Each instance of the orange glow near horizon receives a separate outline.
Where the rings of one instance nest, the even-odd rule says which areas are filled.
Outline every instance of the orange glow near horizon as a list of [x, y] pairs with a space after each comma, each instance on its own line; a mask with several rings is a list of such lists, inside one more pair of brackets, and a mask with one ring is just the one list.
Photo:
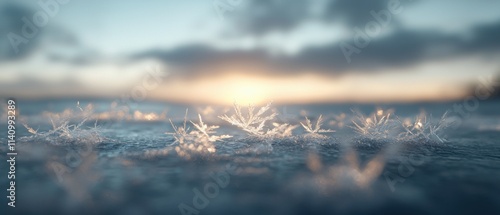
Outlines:
[[[149, 61], [128, 68], [124, 75], [121, 68], [105, 67], [91, 67], [76, 73], [73, 78], [62, 79], [58, 76], [52, 76], [48, 75], [35, 86], [30, 82], [20, 82], [15, 86], [7, 82], [2, 82], [20, 98], [73, 98], [77, 97], [94, 98], [120, 98], [124, 95], [131, 95], [139, 87], [143, 87], [143, 93], [146, 99], [177, 103], [227, 105], [236, 102], [240, 104], [254, 104], [258, 105], [270, 102], [282, 104], [335, 103], [398, 103], [428, 101], [441, 101], [460, 100], [473, 93], [471, 87], [478, 83], [478, 77], [498, 76], [495, 64], [485, 64], [481, 61], [476, 59], [455, 59], [448, 62], [442, 61], [416, 65], [411, 67], [397, 68], [381, 71], [374, 70], [370, 71], [329, 72], [323, 71], [296, 71], [288, 73], [281, 71], [272, 71], [263, 66], [249, 65], [235, 65], [230, 67], [205, 67], [203, 73], [184, 74], [180, 71], [170, 70], [168, 66], [158, 69], [172, 75], [168, 75], [153, 89], [147, 90], [142, 86], [144, 77], [149, 77], [147, 70], [139, 69], [145, 65], [156, 64]], [[473, 68], [485, 68], [480, 71], [471, 74]], [[8, 91], [4, 93], [9, 95], [14, 94]]]
[[384, 75], [354, 74], [336, 78], [325, 76], [307, 74], [283, 77], [264, 77], [253, 75], [243, 75], [229, 74], [223, 76], [193, 80], [173, 80], [166, 84], [158, 91], [152, 94], [152, 98], [194, 104], [201, 103], [220, 104], [227, 105], [236, 102], [240, 104], [262, 104], [272, 101], [276, 103], [298, 103], [357, 102], [361, 103], [372, 102], [394, 102], [437, 101], [459, 99], [467, 95], [467, 87], [460, 88], [454, 83], [444, 84], [440, 82], [428, 82], [424, 84], [420, 83], [414, 78], [403, 77], [400, 83], [395, 85], [394, 81]]

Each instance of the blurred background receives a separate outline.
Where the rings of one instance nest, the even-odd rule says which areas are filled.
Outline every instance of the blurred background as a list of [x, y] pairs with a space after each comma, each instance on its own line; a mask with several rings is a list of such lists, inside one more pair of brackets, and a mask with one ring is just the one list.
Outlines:
[[[120, 0], [0, 0], [0, 99], [10, 97], [16, 98], [18, 150], [17, 214], [163, 214], [171, 212], [185, 214], [180, 207], [184, 202], [192, 206], [194, 190], [212, 182], [211, 173], [225, 171], [228, 163], [239, 165], [239, 173], [231, 176], [231, 183], [201, 212], [207, 214], [237, 213], [242, 214], [400, 214], [499, 214], [500, 167], [500, 100], [483, 101], [500, 97], [500, 0], [364, 0], [154, 0], [142, 1]], [[255, 139], [236, 126], [217, 117], [236, 113], [229, 105], [233, 104], [261, 106], [270, 101], [274, 102], [264, 114], [274, 119], [259, 124], [280, 137], [263, 136]], [[234, 136], [225, 140], [187, 139], [190, 144], [181, 144], [177, 137], [191, 128], [189, 135], [202, 134], [192, 126], [201, 119], [208, 125], [221, 126], [215, 134]], [[8, 106], [0, 104], [0, 133], [7, 134]], [[408, 175], [400, 169], [415, 157], [422, 157], [422, 162], [413, 166]], [[8, 150], [5, 143], [0, 149], [0, 157]], [[0, 184], [8, 185], [5, 175], [0, 178]], [[0, 142], [7, 142], [7, 135], [0, 135]], [[80, 149], [90, 145], [83, 156]], [[458, 125], [438, 135], [450, 125]], [[53, 164], [65, 165], [59, 170]], [[328, 131], [328, 136], [316, 135]]]
[[0, 96], [22, 99], [97, 98], [118, 98], [124, 94], [134, 93], [134, 87], [143, 86], [147, 91], [135, 89], [141, 99], [193, 104], [261, 103], [271, 101], [284, 104], [333, 103], [367, 103], [441, 101], [459, 100], [471, 94], [480, 77], [497, 77], [500, 70], [500, 12], [500, 1], [488, 0], [481, 1], [451, 0], [439, 1], [383, 0], [361, 1], [339, 0], [310, 0], [306, 1], [268, 0], [119, 1], [43, 0], [37, 1], [1, 0], [0, 8]]

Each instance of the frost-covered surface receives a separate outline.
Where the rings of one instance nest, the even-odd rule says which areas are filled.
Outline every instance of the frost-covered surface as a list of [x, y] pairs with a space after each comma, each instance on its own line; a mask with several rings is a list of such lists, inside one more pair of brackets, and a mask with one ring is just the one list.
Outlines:
[[[183, 203], [194, 208], [201, 214], [413, 214], [462, 214], [467, 211], [482, 211], [486, 214], [499, 209], [498, 202], [500, 172], [496, 170], [500, 164], [500, 133], [494, 129], [482, 130], [479, 125], [490, 125], [493, 129], [500, 120], [497, 103], [485, 103], [471, 119], [464, 120], [459, 128], [449, 127], [448, 117], [440, 118], [451, 105], [428, 105], [387, 108], [360, 107], [362, 114], [354, 114], [350, 109], [357, 106], [288, 107], [285, 120], [282, 107], [272, 105], [252, 108], [240, 108], [213, 107], [210, 113], [197, 111], [205, 108], [155, 104], [122, 113], [127, 116], [137, 111], [159, 115], [168, 109], [167, 114], [160, 118], [111, 118], [96, 117], [110, 112], [109, 103], [81, 102], [83, 109], [73, 101], [68, 103], [18, 105], [27, 126], [18, 125], [18, 136], [25, 136], [19, 141], [18, 172], [18, 213], [39, 214], [91, 214], [97, 212], [104, 214], [180, 214], [179, 205]], [[229, 181], [225, 187], [220, 186], [216, 196], [206, 198], [210, 201], [206, 207], [199, 209], [193, 206], [194, 188], [204, 192], [205, 184], [218, 183], [212, 176], [229, 173]], [[65, 160], [80, 143], [93, 142], [91, 150], [74, 163]], [[54, 160], [67, 168], [60, 182], [53, 168]], [[422, 106], [429, 112], [421, 115]], [[5, 184], [7, 179], [1, 178], [0, 183]], [[185, 116], [187, 107], [190, 113]], [[3, 155], [6, 149], [0, 148]]]
[[[285, 138], [292, 136], [292, 132], [298, 125], [291, 125], [287, 123], [281, 123], [273, 122], [278, 114], [270, 111], [271, 103], [270, 103], [265, 106], [261, 107], [257, 110], [255, 110], [255, 106], [249, 105], [245, 114], [242, 110], [241, 106], [234, 104], [234, 114], [230, 116], [227, 115], [219, 116], [219, 118], [236, 126], [246, 132], [252, 137], [263, 139]], [[272, 126], [270, 129], [267, 125], [272, 121]]]
[[91, 128], [86, 125], [94, 115], [93, 108], [91, 104], [88, 105], [84, 108], [81, 107], [79, 102], [77, 102], [75, 109], [67, 109], [61, 113], [57, 113], [43, 112], [43, 114], [51, 124], [51, 129], [44, 131], [30, 127], [27, 122], [23, 122], [22, 124], [31, 135], [19, 138], [20, 142], [29, 142], [46, 143], [58, 145], [67, 144], [95, 144], [103, 141], [103, 137], [100, 135], [100, 131], [96, 120]]
[[352, 122], [354, 126], [352, 127], [359, 135], [367, 138], [376, 140], [383, 139], [389, 139], [393, 137], [395, 132], [397, 128], [396, 124], [392, 118], [391, 120], [391, 115], [393, 118], [393, 110], [388, 110], [378, 109], [377, 111], [368, 116], [365, 116], [361, 113], [357, 111], [353, 111], [355, 118]]
[[[199, 121], [198, 123], [191, 121], [192, 126], [196, 129], [191, 130], [187, 125], [187, 120], [185, 115], [184, 121], [182, 127], [175, 126], [171, 120], [170, 122], [174, 132], [165, 134], [172, 135], [175, 139], [174, 143], [165, 150], [168, 150], [172, 147], [177, 152], [178, 156], [188, 159], [190, 159], [194, 156], [201, 156], [208, 155], [212, 154], [216, 152], [215, 143], [231, 137], [230, 135], [215, 135], [216, 131], [220, 126], [209, 126], [203, 122], [201, 115], [198, 115]], [[155, 153], [153, 152], [147, 152], [150, 153]], [[186, 113], [187, 116], [187, 110]]]
[[403, 122], [402, 127], [406, 130], [400, 134], [398, 139], [403, 141], [422, 142], [422, 141], [443, 143], [447, 141], [444, 137], [444, 130], [452, 126], [453, 122], [452, 120], [447, 118], [447, 113], [446, 111], [438, 121], [433, 120], [432, 117], [424, 113], [422, 113], [416, 117], [413, 121], [409, 120]]

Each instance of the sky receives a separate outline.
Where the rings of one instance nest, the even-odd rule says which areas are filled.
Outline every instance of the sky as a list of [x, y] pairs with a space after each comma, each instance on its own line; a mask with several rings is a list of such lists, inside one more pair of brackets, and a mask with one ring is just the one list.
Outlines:
[[[0, 96], [35, 99], [94, 97], [114, 98], [139, 92], [139, 88], [148, 88], [143, 92], [145, 99], [187, 103], [230, 104], [234, 102], [247, 103], [261, 103], [271, 101], [279, 103], [301, 103], [362, 102], [367, 103], [457, 100], [467, 96], [479, 77], [500, 74], [500, 36], [500, 1], [486, 0], [481, 1], [451, 0], [436, 1], [394, 0], [351, 1], [347, 0], [252, 0], [131, 1], [63, 0], [18, 1], [4, 0], [0, 2]], [[152, 71], [162, 74], [160, 82], [144, 86], [151, 78]], [[27, 28], [26, 21], [40, 24], [34, 33]]]

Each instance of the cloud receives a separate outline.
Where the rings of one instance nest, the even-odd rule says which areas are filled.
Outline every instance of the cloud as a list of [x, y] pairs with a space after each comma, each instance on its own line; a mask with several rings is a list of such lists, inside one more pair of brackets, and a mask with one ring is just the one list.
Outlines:
[[227, 18], [225, 19], [230, 21], [239, 33], [259, 36], [274, 31], [287, 31], [295, 28], [300, 23], [304, 21], [310, 14], [309, 9], [311, 5], [309, 1], [272, 0], [253, 0], [251, 1], [247, 1], [241, 5], [235, 5], [238, 9], [231, 12]]
[[36, 38], [25, 44], [20, 45], [19, 53], [16, 53], [12, 47], [10, 42], [7, 36], [10, 32], [18, 35], [22, 35], [22, 26], [25, 24], [22, 20], [23, 17], [32, 17], [34, 12], [28, 8], [19, 4], [9, 3], [5, 3], [0, 5], [0, 61], [7, 60], [11, 60], [21, 58], [27, 56], [37, 45], [39, 40], [36, 39]]
[[365, 1], [339, 0], [334, 0], [332, 1], [327, 1], [326, 8], [321, 17], [325, 21], [331, 22], [336, 21], [341, 21], [346, 24], [350, 26], [361, 26], [373, 20], [373, 18], [369, 11], [378, 11], [382, 10], [387, 9], [388, 0], [375, 0]]
[[372, 38], [368, 46], [362, 49], [360, 53], [351, 55], [352, 62], [348, 63], [339, 45], [343, 42], [353, 45], [353, 39], [325, 45], [306, 48], [294, 56], [275, 56], [262, 49], [252, 50], [218, 50], [201, 44], [181, 47], [171, 50], [153, 50], [133, 55], [131, 59], [138, 59], [151, 58], [160, 60], [179, 69], [181, 76], [193, 77], [200, 75], [212, 75], [232, 69], [232, 72], [248, 71], [247, 67], [264, 68], [254, 71], [274, 75], [299, 73], [305, 71], [329, 74], [333, 75], [349, 71], [374, 71], [392, 67], [407, 66], [420, 63], [424, 61], [444, 59], [467, 55], [478, 54], [488, 55], [499, 52], [500, 41], [495, 38], [500, 38], [500, 21], [475, 27], [465, 36], [453, 34], [447, 34], [435, 31], [413, 31], [405, 29], [400, 29], [388, 35], [382, 37]]
[[8, 82], [2, 83], [0, 87], [1, 91], [0, 93], [0, 97], [6, 97], [14, 95], [17, 95], [21, 97], [36, 98], [39, 96], [46, 96], [55, 97], [62, 96], [81, 95], [85, 95], [86, 90], [88, 90], [80, 81], [70, 76], [62, 78], [61, 80], [53, 81], [45, 81], [35, 77], [24, 75], [20, 77], [21, 81], [13, 82]]
[[[25, 60], [30, 55], [36, 52], [45, 55], [51, 60], [55, 62], [60, 62], [64, 61], [69, 63], [78, 65], [89, 64], [95, 61], [96, 56], [96, 52], [90, 53], [91, 51], [84, 48], [76, 35], [66, 29], [56, 25], [49, 25], [38, 27], [33, 24], [33, 18], [37, 11], [34, 11], [25, 5], [10, 3], [0, 4], [0, 61]], [[26, 43], [22, 42], [17, 45], [18, 51], [16, 52], [11, 41], [14, 37], [11, 35], [16, 35], [27, 40]], [[24, 26], [30, 26], [35, 27], [36, 34], [34, 32], [32, 38], [25, 36], [25, 32], [32, 32], [33, 29]]]
[[[241, 6], [235, 6], [238, 10], [231, 11], [226, 19], [238, 33], [245, 35], [261, 36], [273, 32], [288, 32], [293, 30], [307, 21], [311, 21], [327, 23], [340, 23], [346, 25], [349, 29], [358, 26], [363, 26], [373, 19], [371, 11], [387, 10], [388, 6], [389, 0], [354, 1], [350, 0], [257, 0], [249, 1]], [[406, 5], [410, 0], [401, 0], [400, 3]], [[396, 26], [398, 22], [393, 20], [391, 24]]]
[[[205, 75], [212, 75], [229, 71], [239, 73], [248, 72], [265, 73], [269, 75], [295, 74], [303, 72], [313, 72], [334, 75], [350, 71], [372, 72], [392, 67], [402, 67], [417, 64], [424, 61], [450, 58], [477, 53], [498, 52], [498, 39], [500, 35], [500, 21], [476, 26], [472, 26], [468, 35], [461, 35], [433, 30], [421, 30], [404, 27], [394, 16], [389, 24], [393, 26], [389, 34], [371, 38], [367, 47], [361, 48], [360, 52], [350, 56], [352, 62], [348, 62], [341, 48], [341, 43], [354, 45], [353, 37], [332, 43], [315, 46], [305, 47], [294, 56], [278, 56], [270, 54], [267, 49], [241, 50], [218, 50], [207, 45], [198, 44], [185, 46], [170, 50], [151, 50], [133, 56], [132, 58], [154, 58], [176, 67], [180, 76], [193, 77]], [[347, 29], [364, 26], [375, 18], [369, 12], [387, 9], [389, 0], [374, 0], [362, 3], [348, 0], [320, 0], [298, 1], [272, 0], [264, 0], [248, 1], [228, 17], [229, 22], [233, 24], [236, 30], [245, 35], [260, 36], [276, 31], [286, 32], [291, 31], [308, 20], [330, 23], [336, 22], [346, 25]], [[415, 1], [400, 0], [401, 4], [405, 7], [411, 6]], [[308, 32], [296, 32], [304, 34]]]
[[[156, 59], [161, 61], [178, 71], [177, 75], [187, 77], [210, 75], [226, 72], [230, 69], [237, 69], [239, 72], [252, 70], [254, 68], [264, 68], [269, 69], [286, 65], [286, 63], [277, 63], [285, 59], [273, 57], [264, 50], [229, 50], [223, 51], [204, 45], [199, 44], [180, 47], [172, 50], [151, 50], [136, 54], [130, 57], [132, 61], [144, 59]], [[255, 72], [266, 72], [266, 70], [253, 70]], [[171, 74], [174, 76], [177, 74]], [[233, 70], [232, 72], [237, 72]]]
[[499, 22], [485, 25], [476, 26], [473, 30], [470, 36], [471, 38], [463, 48], [463, 51], [483, 51], [481, 50], [492, 52], [497, 52], [500, 47], [500, 40], [497, 38], [500, 38], [500, 20]]

